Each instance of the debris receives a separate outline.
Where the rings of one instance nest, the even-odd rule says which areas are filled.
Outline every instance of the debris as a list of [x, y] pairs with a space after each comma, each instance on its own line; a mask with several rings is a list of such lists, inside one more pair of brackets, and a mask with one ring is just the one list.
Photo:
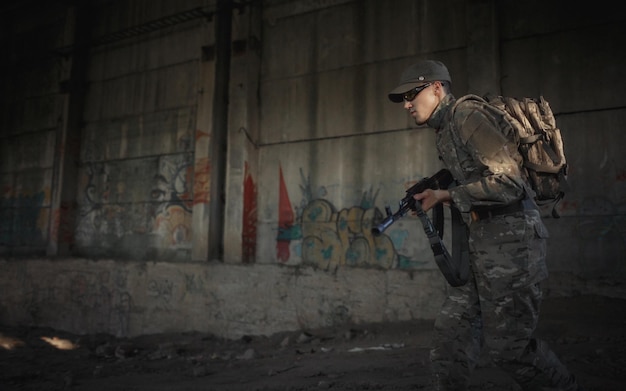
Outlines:
[[361, 352], [369, 350], [387, 350], [403, 348], [406, 346], [402, 343], [396, 343], [394, 344], [385, 344], [377, 346], [363, 348], [357, 347], [356, 347], [349, 350], [347, 351], [353, 353], [356, 352]]

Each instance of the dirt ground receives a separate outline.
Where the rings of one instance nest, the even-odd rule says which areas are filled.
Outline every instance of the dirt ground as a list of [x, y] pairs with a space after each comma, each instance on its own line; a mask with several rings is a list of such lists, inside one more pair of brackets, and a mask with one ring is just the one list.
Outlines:
[[[430, 321], [406, 322], [347, 326], [340, 329], [306, 330], [282, 333], [268, 337], [254, 336], [233, 340], [227, 340], [200, 333], [161, 334], [122, 339], [106, 335], [74, 335], [51, 329], [0, 327], [0, 390], [82, 390], [99, 391], [124, 390], [131, 391], [192, 390], [267, 391], [290, 390], [428, 390], [428, 349], [432, 325]], [[555, 298], [545, 300], [537, 335], [547, 341], [576, 375], [588, 391], [626, 391], [626, 300], [582, 296], [574, 298]], [[472, 390], [519, 390], [506, 375], [482, 361], [473, 380]]]

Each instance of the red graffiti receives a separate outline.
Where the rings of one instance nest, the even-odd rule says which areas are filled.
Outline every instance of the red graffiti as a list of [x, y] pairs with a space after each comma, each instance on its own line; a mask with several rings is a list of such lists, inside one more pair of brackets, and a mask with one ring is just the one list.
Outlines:
[[257, 224], [257, 188], [249, 169], [249, 165], [247, 161], [245, 164], [244, 178], [243, 207], [243, 220], [242, 243], [242, 259], [243, 263], [254, 263], [256, 250]]
[[194, 172], [193, 205], [210, 203], [210, 165], [209, 158], [204, 158], [200, 158], [195, 161]]
[[62, 201], [59, 208], [52, 209], [50, 236], [50, 241], [54, 243], [73, 245], [74, 241], [74, 235], [73, 226], [76, 214], [76, 210], [77, 206], [74, 202]]
[[204, 137], [209, 137], [209, 133], [204, 131], [198, 130], [196, 130], [196, 132], [195, 136], [196, 140], [198, 140]]

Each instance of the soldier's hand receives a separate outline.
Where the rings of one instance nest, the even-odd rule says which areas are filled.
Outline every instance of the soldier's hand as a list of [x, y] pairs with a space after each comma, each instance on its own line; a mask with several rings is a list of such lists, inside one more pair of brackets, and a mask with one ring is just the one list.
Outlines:
[[423, 211], [427, 211], [434, 207], [437, 203], [447, 203], [452, 199], [448, 190], [438, 190], [426, 189], [424, 192], [414, 195], [414, 199], [421, 202]]

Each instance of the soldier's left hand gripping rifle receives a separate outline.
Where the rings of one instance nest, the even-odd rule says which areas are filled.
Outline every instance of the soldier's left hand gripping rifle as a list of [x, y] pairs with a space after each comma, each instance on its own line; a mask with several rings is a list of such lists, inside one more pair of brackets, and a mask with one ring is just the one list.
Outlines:
[[[414, 199], [414, 195], [421, 193], [428, 189], [447, 189], [454, 179], [448, 169], [442, 169], [432, 176], [424, 178], [406, 190], [406, 195], [400, 202], [399, 210], [393, 214], [389, 207], [385, 207], [387, 216], [383, 221], [373, 227], [371, 231], [376, 235], [380, 235], [396, 221], [406, 215], [410, 210], [415, 211], [417, 216], [421, 221], [425, 232], [427, 236], [438, 266], [446, 279], [451, 286], [461, 286], [467, 282], [469, 271], [469, 257], [465, 247], [465, 243], [460, 243], [456, 247], [454, 237], [453, 242], [455, 258], [450, 255], [443, 242], [443, 205], [437, 204], [432, 211], [436, 225], [431, 221], [421, 206], [421, 202]], [[452, 209], [453, 217], [459, 213], [457, 209]], [[452, 236], [456, 236], [454, 230]]]

